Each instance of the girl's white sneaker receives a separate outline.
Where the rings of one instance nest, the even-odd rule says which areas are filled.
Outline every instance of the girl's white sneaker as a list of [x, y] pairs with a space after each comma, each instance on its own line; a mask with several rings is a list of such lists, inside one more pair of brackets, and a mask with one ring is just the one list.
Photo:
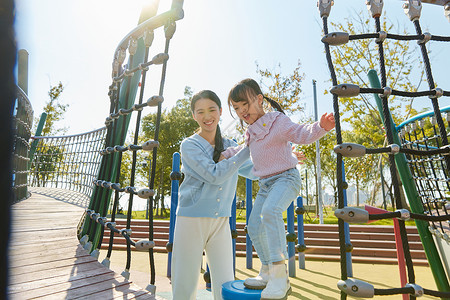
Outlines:
[[259, 274], [256, 277], [248, 278], [244, 281], [244, 286], [249, 289], [261, 290], [265, 288], [269, 279], [269, 265], [266, 265], [262, 264]]
[[291, 292], [291, 289], [288, 277], [286, 266], [285, 264], [270, 264], [269, 269], [269, 279], [265, 289], [261, 292], [261, 300], [285, 300]]

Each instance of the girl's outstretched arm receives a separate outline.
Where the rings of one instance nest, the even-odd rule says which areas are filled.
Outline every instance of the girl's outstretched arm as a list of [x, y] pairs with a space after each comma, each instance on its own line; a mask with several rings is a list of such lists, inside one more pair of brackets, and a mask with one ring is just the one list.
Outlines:
[[249, 149], [245, 148], [229, 159], [223, 160], [217, 163], [203, 151], [201, 146], [194, 141], [188, 140], [181, 143], [181, 158], [184, 168], [194, 177], [202, 181], [214, 184], [220, 184], [226, 181], [229, 177], [234, 175], [244, 163], [246, 163], [249, 158]]

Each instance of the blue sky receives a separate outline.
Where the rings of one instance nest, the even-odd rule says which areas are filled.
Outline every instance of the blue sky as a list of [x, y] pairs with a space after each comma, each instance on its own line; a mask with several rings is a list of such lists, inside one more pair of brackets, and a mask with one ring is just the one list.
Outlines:
[[[263, 68], [274, 69], [280, 64], [282, 73], [286, 75], [292, 72], [300, 59], [305, 77], [302, 97], [306, 104], [305, 116], [314, 116], [312, 80], [317, 80], [319, 113], [332, 111], [331, 95], [323, 95], [323, 90], [330, 88], [329, 74], [321, 41], [321, 20], [314, 0], [278, 1], [256, 0], [184, 0], [185, 18], [177, 22], [177, 30], [171, 43], [165, 90], [165, 107], [172, 107], [177, 99], [183, 97], [184, 86], [190, 86], [195, 91], [210, 89], [217, 93], [225, 106], [228, 91], [238, 81], [246, 77], [256, 78], [256, 62]], [[136, 26], [142, 6], [150, 1], [124, 0], [71, 1], [65, 0], [16, 0], [16, 31], [18, 47], [29, 51], [29, 94], [36, 116], [40, 115], [45, 102], [49, 99], [47, 94], [50, 86], [62, 82], [65, 87], [61, 101], [71, 106], [60, 125], [70, 127], [69, 133], [79, 133], [102, 127], [109, 110], [108, 88], [111, 83], [111, 65], [115, 49], [124, 36]], [[450, 36], [450, 24], [444, 16], [443, 7], [424, 4], [421, 21], [422, 29], [437, 35]], [[445, 45], [432, 45], [432, 67], [435, 80], [444, 90], [449, 90], [449, 43]], [[364, 0], [336, 0], [330, 16], [330, 21], [341, 22], [351, 14], [363, 13], [368, 14]], [[403, 24], [412, 35], [415, 31], [413, 25], [403, 13], [401, 0], [385, 0], [385, 6], [389, 19], [396, 23]], [[160, 73], [149, 73], [150, 83], [146, 88], [148, 96], [157, 93]], [[233, 121], [226, 106], [223, 115], [222, 127]], [[155, 49], [151, 55], [162, 51], [162, 45], [156, 41], [161, 35], [160, 29], [155, 39]], [[159, 13], [170, 8], [170, 2], [161, 0]], [[450, 105], [450, 100], [442, 98], [441, 105]], [[424, 98], [421, 105], [429, 105], [429, 100]]]

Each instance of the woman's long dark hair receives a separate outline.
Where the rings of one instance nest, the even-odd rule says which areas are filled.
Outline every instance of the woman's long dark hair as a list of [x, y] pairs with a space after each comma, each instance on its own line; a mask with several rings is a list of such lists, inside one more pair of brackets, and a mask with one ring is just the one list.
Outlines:
[[[191, 109], [192, 113], [194, 113], [195, 105], [196, 102], [201, 99], [208, 99], [214, 102], [218, 105], [219, 109], [221, 109], [221, 103], [220, 99], [213, 91], [207, 90], [202, 90], [194, 95], [191, 100]], [[217, 125], [216, 133], [215, 138], [215, 146], [213, 154], [213, 160], [217, 163], [219, 159], [221, 154], [224, 150], [223, 141], [219, 125]]]
[[[238, 83], [230, 90], [228, 98], [228, 104], [231, 113], [231, 108], [232, 104], [231, 101], [236, 102], [240, 102], [242, 101], [249, 102], [250, 97], [255, 97], [260, 94], [263, 95], [264, 99], [268, 101], [271, 107], [284, 114], [284, 112], [280, 104], [271, 98], [267, 97], [263, 94], [259, 85], [256, 81], [250, 78], [242, 80]], [[241, 122], [242, 125], [242, 119]]]

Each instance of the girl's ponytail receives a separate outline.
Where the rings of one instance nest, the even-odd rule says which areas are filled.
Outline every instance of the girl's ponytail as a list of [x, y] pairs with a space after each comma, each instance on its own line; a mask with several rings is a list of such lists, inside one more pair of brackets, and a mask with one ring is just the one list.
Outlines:
[[271, 106], [271, 107], [284, 114], [285, 114], [280, 104], [276, 101], [268, 97], [263, 95], [264, 99], [266, 99], [269, 103]]
[[215, 146], [213, 154], [213, 159], [215, 163], [217, 163], [219, 159], [221, 154], [224, 150], [223, 141], [219, 125], [217, 125], [216, 133], [215, 138]]

